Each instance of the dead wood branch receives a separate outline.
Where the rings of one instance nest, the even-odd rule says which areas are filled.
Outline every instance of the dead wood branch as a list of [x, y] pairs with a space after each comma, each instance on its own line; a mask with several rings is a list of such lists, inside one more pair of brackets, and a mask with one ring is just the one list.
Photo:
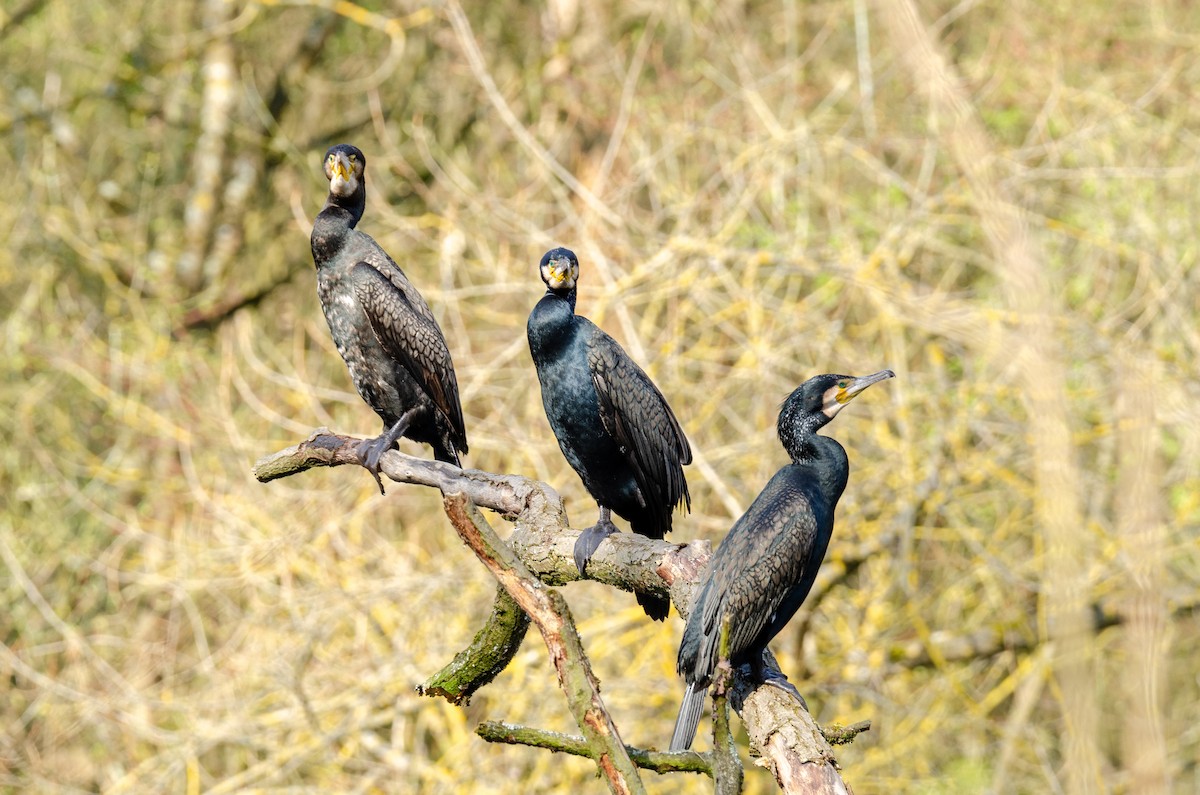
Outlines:
[[719, 646], [719, 661], [711, 687], [713, 698], [712, 713], [713, 733], [713, 760], [715, 791], [716, 795], [738, 795], [742, 789], [745, 774], [733, 739], [729, 718], [728, 693], [734, 677], [733, 670], [729, 662], [730, 634], [730, 619], [727, 614], [722, 624]]
[[[485, 721], [475, 730], [478, 735], [489, 742], [523, 745], [590, 758], [594, 758], [594, 750], [583, 737], [494, 721]], [[711, 776], [711, 766], [708, 755], [693, 751], [675, 752], [639, 749], [626, 745], [629, 756], [638, 767], [659, 773], [680, 772], [702, 773]]]
[[[466, 469], [390, 451], [381, 458], [381, 472], [394, 481], [437, 488], [447, 496], [447, 510], [457, 529], [465, 521], [496, 538], [474, 506], [489, 508], [517, 523], [507, 543], [493, 541], [495, 553], [528, 573], [530, 580], [509, 574], [500, 579], [503, 589], [524, 612], [531, 612], [524, 600], [546, 598], [567, 607], [560, 594], [542, 585], [561, 585], [580, 578], [571, 557], [578, 532], [569, 528], [560, 497], [549, 485], [528, 478]], [[837, 771], [831, 747], [805, 707], [777, 687], [751, 685], [736, 671], [730, 701], [744, 722], [751, 739], [751, 750], [774, 775], [785, 793], [849, 792]], [[712, 553], [708, 541], [676, 544], [621, 532], [606, 539], [588, 564], [588, 578], [625, 590], [668, 596], [682, 617], [686, 619], [695, 587]], [[489, 620], [470, 647], [420, 687], [421, 692], [462, 703], [504, 668], [515, 654], [529, 622], [515, 621], [500, 596]], [[355, 450], [361, 439], [318, 430], [299, 444], [258, 460], [253, 470], [258, 481], [266, 482], [315, 468], [360, 464]], [[614, 729], [606, 741], [620, 746], [619, 755], [637, 782], [635, 767]], [[551, 617], [553, 610], [542, 617], [558, 632], [568, 623]], [[865, 728], [847, 734], [847, 729], [836, 735], [844, 742]]]
[[518, 651], [529, 625], [529, 617], [503, 587], [499, 587], [491, 614], [468, 648], [458, 654], [451, 663], [416, 688], [419, 694], [434, 697], [441, 697], [456, 705], [466, 704], [477, 690], [489, 683], [502, 672]]
[[557, 673], [559, 683], [577, 723], [595, 754], [594, 760], [615, 795], [645, 792], [639, 775], [600, 696], [598, 681], [594, 675], [565, 600], [558, 591], [544, 586], [495, 533], [474, 504], [460, 492], [444, 496], [444, 508], [459, 535], [540, 630]]
[[[736, 677], [730, 701], [740, 713], [750, 739], [751, 749], [757, 749], [761, 756], [757, 763], [770, 769], [784, 793], [799, 795], [849, 795], [849, 789], [842, 780], [831, 748], [816, 723], [794, 698], [779, 687], [763, 685], [750, 689], [744, 678]], [[803, 720], [796, 720], [796, 714], [803, 715]]]

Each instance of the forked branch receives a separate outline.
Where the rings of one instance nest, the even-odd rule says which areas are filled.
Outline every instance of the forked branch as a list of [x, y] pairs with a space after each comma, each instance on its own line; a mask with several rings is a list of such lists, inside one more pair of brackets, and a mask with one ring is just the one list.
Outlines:
[[546, 644], [571, 711], [590, 748], [594, 749], [596, 763], [613, 793], [631, 793], [644, 792], [639, 776], [600, 697], [599, 688], [565, 600], [557, 590], [544, 587], [495, 533], [473, 503], [461, 493], [445, 494], [443, 507], [459, 535], [539, 629]]
[[[447, 511], [457, 530], [487, 539], [481, 558], [502, 583], [491, 617], [468, 649], [418, 689], [460, 704], [504, 669], [516, 653], [532, 615], [552, 651], [574, 632], [565, 602], [555, 590], [544, 588], [580, 579], [571, 555], [578, 532], [569, 528], [560, 497], [550, 486], [530, 478], [465, 469], [389, 451], [381, 459], [381, 472], [396, 482], [439, 488], [446, 497]], [[829, 742], [805, 708], [778, 687], [752, 685], [735, 671], [730, 700], [750, 735], [751, 753], [771, 770], [785, 793], [848, 792], [837, 770]], [[622, 532], [606, 539], [588, 564], [588, 578], [625, 590], [668, 596], [685, 619], [695, 588], [712, 552], [705, 541], [679, 545]], [[625, 782], [639, 787], [635, 764], [653, 769], [664, 763], [702, 772], [712, 766], [702, 754], [684, 760], [681, 755], [627, 749], [592, 697], [594, 681], [580, 645], [573, 666], [553, 655], [561, 681], [580, 697], [583, 741], [601, 754]], [[322, 428], [301, 443], [259, 460], [254, 469], [257, 478], [264, 482], [320, 467], [360, 464], [356, 452], [359, 438], [331, 434]], [[489, 508], [516, 522], [507, 544], [499, 540], [474, 506]], [[870, 726], [857, 724], [831, 733], [844, 742]], [[522, 743], [541, 731], [526, 736], [497, 728], [504, 741]]]

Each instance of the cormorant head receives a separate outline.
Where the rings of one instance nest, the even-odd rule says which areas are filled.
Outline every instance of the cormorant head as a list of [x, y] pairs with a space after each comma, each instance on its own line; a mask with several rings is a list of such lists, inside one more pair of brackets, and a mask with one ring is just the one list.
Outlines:
[[357, 147], [347, 144], [339, 144], [330, 148], [325, 155], [324, 172], [330, 184], [330, 195], [341, 197], [350, 197], [365, 185], [365, 156]]
[[888, 369], [866, 376], [858, 377], [836, 374], [819, 375], [809, 379], [792, 393], [784, 403], [779, 416], [777, 426], [779, 437], [786, 450], [795, 458], [809, 436], [830, 421], [845, 405], [871, 385], [895, 376], [892, 370]]
[[575, 289], [579, 273], [579, 264], [575, 254], [566, 248], [559, 247], [546, 252], [540, 261], [540, 276], [550, 290], [557, 293], [566, 293]]

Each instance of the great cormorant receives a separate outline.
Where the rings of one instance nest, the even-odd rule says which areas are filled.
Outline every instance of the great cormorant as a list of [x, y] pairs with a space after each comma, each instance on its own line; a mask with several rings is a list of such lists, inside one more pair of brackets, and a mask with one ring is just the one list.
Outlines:
[[361, 397], [383, 419], [383, 434], [362, 443], [358, 451], [361, 461], [384, 490], [379, 474], [379, 459], [401, 436], [433, 446], [435, 459], [461, 466], [459, 457], [468, 447], [455, 373], [446, 341], [429, 307], [392, 258], [367, 234], [355, 229], [365, 210], [365, 157], [358, 148], [343, 143], [327, 150], [323, 169], [331, 187], [324, 207], [315, 220], [310, 241], [317, 272], [318, 295], [335, 344]]
[[[581, 575], [592, 554], [606, 536], [618, 530], [611, 521], [610, 510], [629, 521], [634, 532], [659, 540], [671, 529], [673, 509], [683, 502], [690, 511], [690, 499], [682, 466], [691, 462], [690, 445], [665, 399], [648, 376], [609, 335], [575, 312], [579, 263], [573, 251], [556, 247], [541, 258], [540, 274], [548, 289], [529, 317], [527, 331], [532, 357], [537, 369], [545, 412], [563, 453], [599, 506], [599, 522], [582, 532], [574, 548], [574, 558]], [[638, 594], [638, 600], [650, 617], [660, 621], [668, 614], [669, 600]]]
[[728, 534], [711, 559], [694, 599], [679, 650], [677, 669], [688, 684], [670, 743], [671, 750], [684, 750], [692, 746], [705, 696], [717, 663], [722, 623], [728, 618], [730, 626], [730, 662], [735, 668], [748, 664], [757, 683], [767, 679], [763, 657], [768, 644], [796, 612], [808, 594], [831, 538], [835, 507], [848, 481], [848, 460], [844, 448], [833, 439], [817, 434], [848, 402], [871, 385], [895, 375], [890, 369], [862, 377], [831, 374], [815, 376], [796, 389], [783, 404], [778, 420], [778, 436], [793, 462], [777, 472]]

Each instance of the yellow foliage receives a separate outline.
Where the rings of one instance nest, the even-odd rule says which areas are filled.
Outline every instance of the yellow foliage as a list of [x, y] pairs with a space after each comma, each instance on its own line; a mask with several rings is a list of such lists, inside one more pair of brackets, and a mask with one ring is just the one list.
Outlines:
[[[464, 648], [490, 608], [495, 585], [449, 529], [435, 492], [393, 484], [382, 498], [366, 473], [343, 467], [260, 485], [249, 474], [254, 461], [322, 427], [373, 435], [379, 421], [354, 393], [317, 306], [307, 228], [325, 198], [320, 159], [328, 144], [352, 140], [369, 158], [366, 230], [394, 255], [437, 313], [455, 361], [471, 445], [468, 466], [541, 478], [560, 490], [575, 525], [591, 523], [596, 508], [560, 454], [543, 415], [523, 325], [542, 290], [535, 265], [552, 244], [573, 247], [583, 266], [578, 308], [619, 339], [665, 391], [693, 445], [693, 514], [678, 516], [673, 540], [719, 539], [785, 458], [773, 431], [779, 403], [810, 374], [894, 369], [899, 377], [858, 400], [827, 430], [847, 447], [852, 467], [825, 573], [775, 650], [820, 721], [874, 721], [838, 758], [856, 792], [1043, 792], [1065, 787], [1063, 729], [1075, 718], [1054, 676], [1045, 592], [1056, 576], [1034, 506], [1069, 495], [1039, 493], [1024, 399], [1030, 341], [959, 167], [942, 147], [944, 129], [898, 62], [905, 43], [854, 20], [861, 3], [478, 4], [452, 20], [458, 6], [332, 2], [79, 3], [32, 0], [0, 16], [0, 162], [11, 179], [0, 213], [2, 560], [0, 790], [137, 792], [573, 792], [602, 790], [592, 762], [481, 742], [472, 730], [484, 718], [575, 731], [535, 632], [508, 670], [464, 708], [418, 697], [412, 689]], [[1126, 712], [1153, 691], [1168, 773], [1183, 783], [1200, 751], [1200, 694], [1196, 680], [1200, 430], [1195, 219], [1196, 41], [1200, 12], [1187, 4], [1098, 6], [1066, 21], [1060, 7], [996, 5], [922, 11], [954, 57], [1054, 293], [1048, 334], [1063, 353], [1069, 439], [1079, 473], [1084, 600], [1112, 618], [1134, 602], [1167, 612], [1152, 649], [1127, 647], [1125, 623], [1089, 632], [1099, 719], [1091, 732], [1116, 791], [1155, 792], [1128, 760]], [[586, 582], [565, 588], [609, 706], [627, 743], [665, 747], [682, 688], [673, 671], [681, 623], [651, 624], [628, 596]], [[1118, 512], [1127, 415], [1117, 387], [1129, 359], [1145, 364], [1155, 417], [1156, 519], [1133, 534]], [[232, 77], [232, 118], [205, 122], [208, 82]], [[704, 778], [645, 776], [649, 792], [707, 792]], [[771, 776], [748, 765], [747, 792], [773, 792]], [[1128, 659], [1150, 660], [1142, 690], [1126, 677]]]

